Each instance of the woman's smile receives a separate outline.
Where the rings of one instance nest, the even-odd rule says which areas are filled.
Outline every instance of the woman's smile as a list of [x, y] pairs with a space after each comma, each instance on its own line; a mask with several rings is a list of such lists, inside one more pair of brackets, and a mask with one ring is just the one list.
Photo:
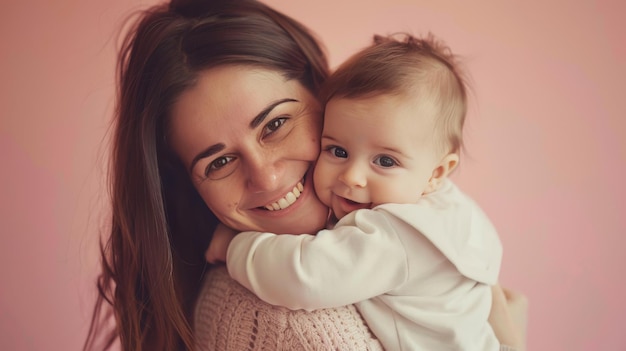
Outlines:
[[[276, 218], [291, 214], [293, 212], [299, 212], [301, 206], [306, 206], [306, 203], [313, 200], [318, 201], [314, 193], [312, 192], [313, 186], [309, 178], [313, 177], [305, 176], [280, 198], [272, 201], [265, 205], [252, 208], [251, 209], [254, 215], [269, 216]], [[313, 196], [313, 199], [310, 198], [311, 192]]]
[[265, 209], [272, 211], [282, 210], [287, 208], [293, 204], [300, 196], [304, 188], [303, 187], [302, 181], [296, 184], [290, 192], [289, 192], [283, 197], [279, 200], [265, 206]]

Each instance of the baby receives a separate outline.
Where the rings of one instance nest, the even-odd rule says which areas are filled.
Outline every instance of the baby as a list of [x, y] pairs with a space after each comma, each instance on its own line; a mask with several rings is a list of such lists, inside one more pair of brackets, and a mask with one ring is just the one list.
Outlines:
[[445, 46], [430, 35], [425, 38], [404, 36], [375, 37], [373, 44], [350, 58], [328, 79], [322, 92], [322, 101], [326, 103], [320, 155], [314, 171], [315, 190], [320, 200], [330, 207], [337, 223], [330, 228], [311, 235], [277, 235], [269, 233], [247, 232], [233, 235], [222, 228], [215, 233], [216, 242], [224, 242], [221, 253], [210, 247], [207, 259], [214, 261], [225, 256], [228, 270], [232, 277], [267, 302], [293, 309], [309, 310], [355, 304], [371, 329], [387, 350], [499, 350], [499, 344], [487, 320], [491, 305], [491, 286], [497, 282], [502, 253], [502, 248], [495, 229], [481, 209], [447, 178], [459, 163], [466, 106], [466, 85], [456, 59]]

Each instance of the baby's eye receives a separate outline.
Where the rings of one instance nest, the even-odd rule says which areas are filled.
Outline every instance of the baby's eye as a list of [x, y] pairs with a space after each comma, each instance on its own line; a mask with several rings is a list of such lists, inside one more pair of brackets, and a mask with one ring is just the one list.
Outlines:
[[234, 160], [235, 160], [235, 157], [229, 156], [221, 156], [223, 157], [219, 157], [207, 165], [206, 169], [205, 170], [205, 176], [208, 176], [207, 177], [211, 174], [217, 172], [221, 170]]
[[275, 132], [283, 126], [288, 119], [287, 117], [280, 117], [272, 120], [267, 123], [264, 127], [264, 135], [268, 135], [273, 133]]
[[398, 163], [392, 158], [388, 156], [383, 155], [378, 157], [374, 160], [374, 164], [378, 165], [382, 167], [387, 168], [393, 167], [398, 165]]
[[340, 147], [334, 146], [332, 146], [328, 148], [328, 150], [331, 154], [332, 155], [339, 158], [347, 158], [348, 156], [348, 154], [346, 150]]

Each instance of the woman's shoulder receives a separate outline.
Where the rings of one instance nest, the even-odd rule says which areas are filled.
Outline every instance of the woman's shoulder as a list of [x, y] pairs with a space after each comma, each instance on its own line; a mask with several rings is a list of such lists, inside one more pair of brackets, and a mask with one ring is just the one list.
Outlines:
[[380, 345], [368, 328], [355, 307], [351, 305], [332, 309], [323, 309], [310, 312], [301, 310], [295, 311], [265, 303], [245, 288], [230, 278], [225, 267], [221, 266], [212, 269], [205, 275], [204, 282], [196, 303], [194, 319], [194, 328], [199, 350], [214, 350], [218, 351], [239, 350], [307, 350], [312, 349], [355, 350], [383, 350]]

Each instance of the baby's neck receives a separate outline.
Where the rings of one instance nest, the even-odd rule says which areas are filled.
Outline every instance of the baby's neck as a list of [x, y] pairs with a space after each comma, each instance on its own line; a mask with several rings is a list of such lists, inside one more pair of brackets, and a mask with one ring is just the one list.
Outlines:
[[328, 219], [326, 228], [333, 228], [339, 220], [331, 210], [330, 213], [330, 214]]

